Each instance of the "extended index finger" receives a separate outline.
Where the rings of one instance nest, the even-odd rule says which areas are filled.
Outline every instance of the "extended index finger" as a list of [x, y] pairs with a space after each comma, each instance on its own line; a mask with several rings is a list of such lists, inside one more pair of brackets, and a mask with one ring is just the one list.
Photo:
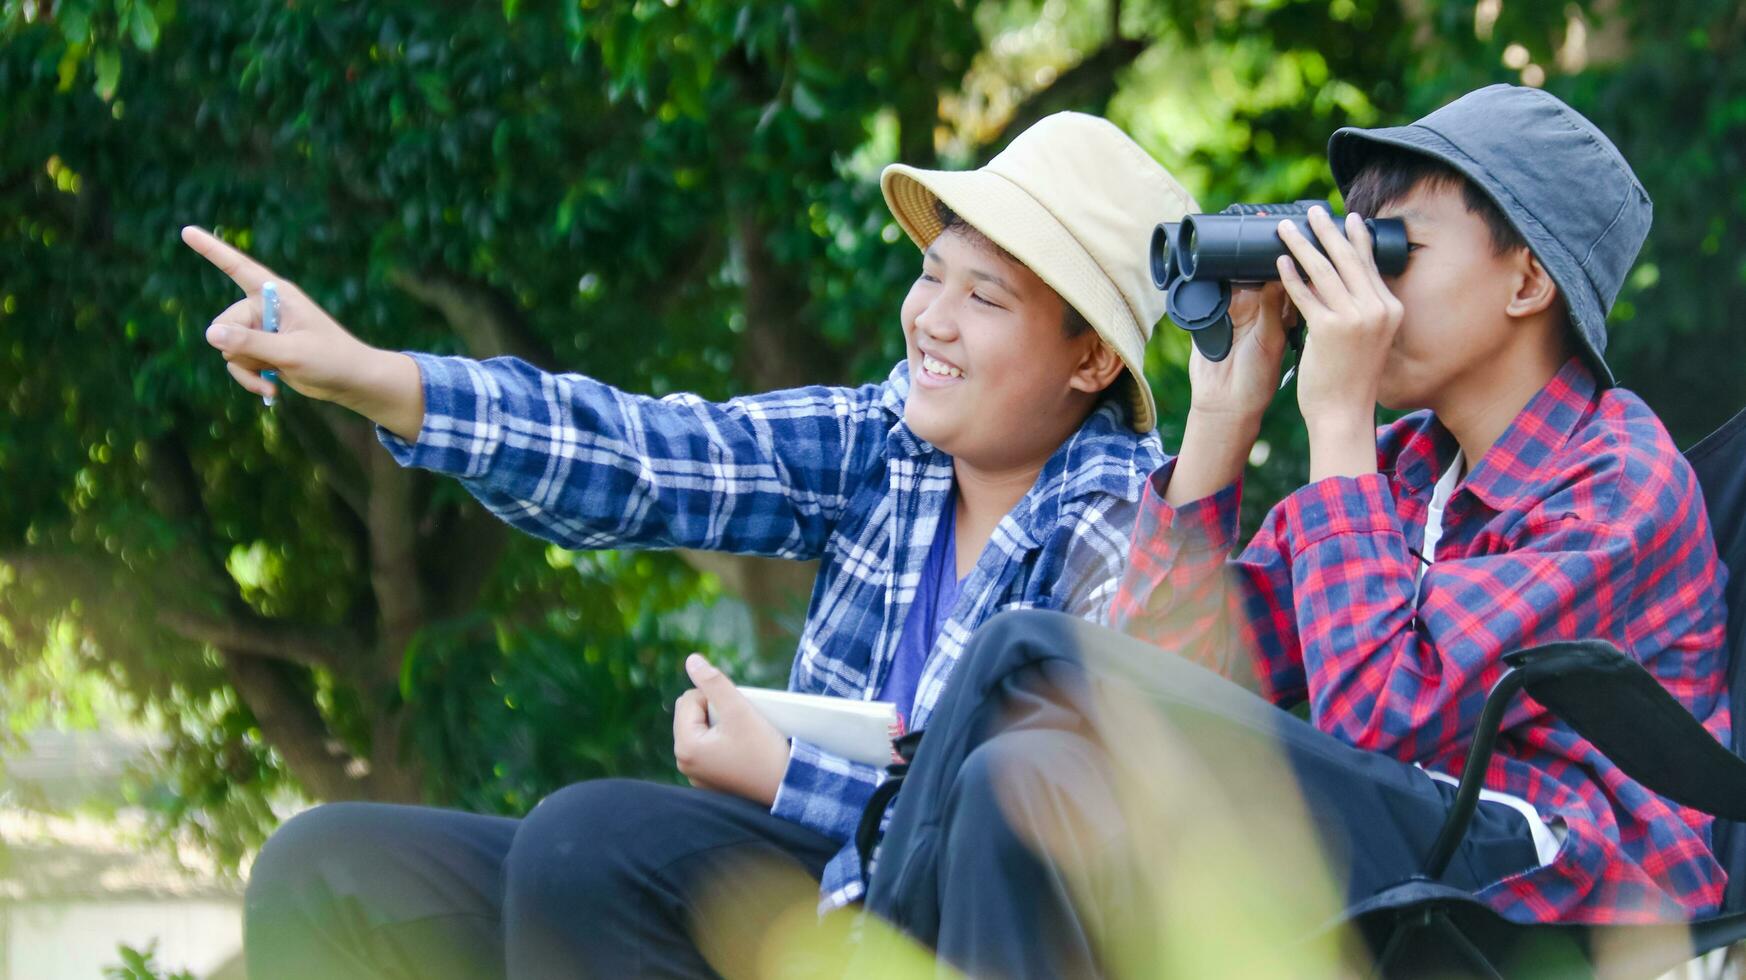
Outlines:
[[205, 230], [195, 226], [187, 226], [182, 229], [182, 238], [184, 242], [223, 272], [250, 295], [258, 294], [263, 284], [277, 278], [270, 269]]

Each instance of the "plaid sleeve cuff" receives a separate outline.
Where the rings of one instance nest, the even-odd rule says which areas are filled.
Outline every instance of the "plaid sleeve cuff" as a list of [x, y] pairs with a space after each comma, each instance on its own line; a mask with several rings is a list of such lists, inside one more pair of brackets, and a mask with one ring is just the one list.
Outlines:
[[1172, 457], [1152, 474], [1147, 483], [1133, 537], [1134, 550], [1175, 550], [1230, 552], [1236, 537], [1242, 484], [1240, 479], [1213, 494], [1177, 508], [1169, 504], [1165, 497], [1177, 460]]
[[846, 841], [854, 835], [866, 805], [883, 776], [878, 769], [850, 761], [826, 752], [800, 739], [793, 739], [789, 763], [771, 809], [772, 814], [809, 828], [833, 840]]
[[1177, 461], [1171, 458], [1149, 478], [1132, 534], [1127, 563], [1110, 604], [1108, 620], [1113, 627], [1156, 642], [1163, 642], [1170, 612], [1182, 598], [1184, 586], [1193, 591], [1206, 585], [1227, 560], [1236, 536], [1241, 479], [1215, 493], [1178, 508], [1167, 503], [1165, 495]]
[[1368, 474], [1358, 477], [1329, 477], [1295, 491], [1281, 502], [1284, 534], [1294, 555], [1328, 538], [1347, 533], [1401, 532], [1401, 526], [1395, 510], [1394, 500], [1385, 477], [1380, 474]]
[[416, 441], [409, 442], [378, 425], [377, 438], [399, 464], [472, 479], [487, 472], [503, 439], [499, 391], [478, 362], [462, 357], [443, 357], [407, 350], [420, 370], [425, 409], [422, 426]]

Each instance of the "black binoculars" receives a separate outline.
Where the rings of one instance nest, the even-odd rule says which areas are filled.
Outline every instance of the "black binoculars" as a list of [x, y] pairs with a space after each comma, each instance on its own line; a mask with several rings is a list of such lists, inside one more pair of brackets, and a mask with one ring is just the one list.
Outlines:
[[[1324, 255], [1325, 251], [1308, 221], [1309, 208], [1319, 206], [1332, 213], [1327, 201], [1308, 200], [1276, 204], [1235, 204], [1215, 214], [1186, 215], [1182, 221], [1157, 224], [1150, 245], [1150, 266], [1155, 286], [1167, 293], [1167, 316], [1181, 328], [1190, 332], [1198, 351], [1209, 360], [1220, 361], [1229, 354], [1232, 344], [1232, 325], [1228, 315], [1232, 282], [1278, 281], [1277, 258], [1290, 252], [1278, 233], [1278, 222], [1289, 219]], [[1385, 275], [1397, 275], [1405, 269], [1408, 249], [1404, 223], [1398, 219], [1367, 219], [1378, 269]]]

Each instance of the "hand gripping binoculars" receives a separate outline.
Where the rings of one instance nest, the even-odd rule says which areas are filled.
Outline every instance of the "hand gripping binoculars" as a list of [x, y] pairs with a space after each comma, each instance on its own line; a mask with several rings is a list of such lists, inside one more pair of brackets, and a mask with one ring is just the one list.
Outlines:
[[[1197, 350], [1210, 361], [1224, 360], [1232, 347], [1232, 324], [1228, 314], [1232, 283], [1278, 281], [1276, 260], [1290, 253], [1277, 231], [1280, 220], [1290, 220], [1319, 251], [1326, 252], [1307, 220], [1310, 207], [1319, 206], [1333, 214], [1327, 201], [1305, 200], [1289, 203], [1263, 204], [1234, 204], [1218, 213], [1186, 215], [1182, 221], [1157, 224], [1150, 243], [1150, 269], [1155, 286], [1166, 292], [1168, 318], [1190, 333]], [[1404, 223], [1398, 219], [1367, 219], [1378, 269], [1385, 275], [1397, 275], [1405, 269], [1408, 249]]]

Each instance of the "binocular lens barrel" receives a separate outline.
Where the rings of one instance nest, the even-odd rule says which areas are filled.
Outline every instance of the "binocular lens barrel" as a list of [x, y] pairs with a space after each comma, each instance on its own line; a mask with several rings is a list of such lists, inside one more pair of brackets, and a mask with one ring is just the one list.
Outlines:
[[[1277, 204], [1233, 204], [1217, 214], [1191, 214], [1179, 221], [1156, 224], [1150, 243], [1150, 272], [1156, 286], [1166, 293], [1166, 313], [1173, 322], [1191, 335], [1197, 351], [1211, 362], [1224, 359], [1231, 350], [1234, 329], [1228, 314], [1233, 283], [1278, 281], [1278, 258], [1290, 252], [1278, 233], [1280, 220], [1289, 220], [1324, 256], [1327, 252], [1308, 223], [1308, 214], [1315, 208], [1329, 208], [1326, 201], [1304, 200]], [[1375, 261], [1382, 275], [1398, 275], [1406, 269], [1408, 246], [1404, 225], [1400, 219], [1369, 219], [1364, 222], [1371, 236]], [[1344, 235], [1344, 224], [1335, 222], [1336, 233]]]
[[[1320, 251], [1325, 251], [1304, 215], [1201, 214], [1186, 216], [1181, 223], [1161, 223], [1154, 231], [1151, 247], [1151, 270], [1155, 282], [1162, 288], [1177, 274], [1186, 279], [1249, 282], [1278, 280], [1277, 258], [1290, 253], [1277, 231], [1279, 221], [1290, 220]], [[1403, 222], [1398, 219], [1366, 219], [1380, 273], [1395, 276], [1404, 270], [1407, 257], [1407, 242]]]
[[1155, 286], [1162, 291], [1168, 289], [1176, 275], [1174, 239], [1180, 223], [1174, 222], [1163, 222], [1156, 225], [1150, 242], [1150, 271]]

